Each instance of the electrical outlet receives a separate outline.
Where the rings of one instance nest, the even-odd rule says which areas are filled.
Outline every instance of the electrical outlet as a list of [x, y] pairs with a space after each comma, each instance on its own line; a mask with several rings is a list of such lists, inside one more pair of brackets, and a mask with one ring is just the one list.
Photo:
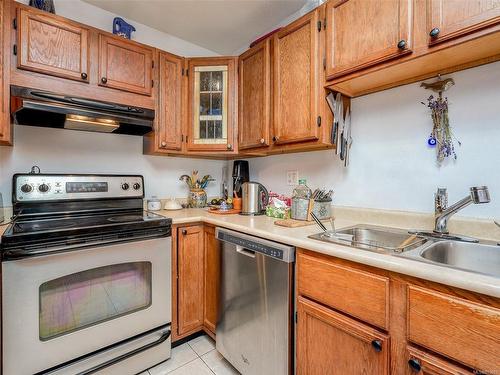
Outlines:
[[297, 170], [293, 170], [291, 171], [287, 171], [287, 185], [291, 186], [295, 186], [298, 185], [298, 172]]

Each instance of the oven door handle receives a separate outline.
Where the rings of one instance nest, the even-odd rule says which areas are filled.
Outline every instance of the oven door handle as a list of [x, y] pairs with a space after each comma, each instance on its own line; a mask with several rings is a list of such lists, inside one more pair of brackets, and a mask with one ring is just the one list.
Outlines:
[[166, 341], [171, 335], [171, 329], [163, 333], [159, 339], [155, 341], [138, 348], [107, 361], [93, 367], [77, 374], [78, 375], [88, 375], [93, 374], [115, 364], [133, 356], [159, 345]]

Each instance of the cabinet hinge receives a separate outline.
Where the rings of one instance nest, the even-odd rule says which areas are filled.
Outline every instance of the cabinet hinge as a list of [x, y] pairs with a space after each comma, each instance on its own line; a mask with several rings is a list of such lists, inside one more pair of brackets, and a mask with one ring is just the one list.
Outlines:
[[15, 43], [13, 46], [13, 54], [16, 55], [17, 55], [17, 46]]
[[186, 76], [189, 76], [189, 69], [186, 69]]
[[326, 70], [326, 57], [323, 57], [323, 70]]
[[13, 23], [13, 27], [16, 31], [17, 29], [17, 18], [14, 18]]
[[295, 322], [297, 325], [298, 321], [298, 313], [296, 310], [295, 315]]
[[320, 32], [322, 27], [322, 23], [321, 21], [317, 21], [317, 26], [318, 32]]
[[321, 127], [321, 121], [322, 123], [321, 116], [318, 116], [317, 119], [317, 123], [318, 127]]
[[154, 87], [154, 80], [151, 80], [151, 87]]
[[323, 29], [326, 30], [327, 25], [326, 16], [323, 21]]
[[181, 135], [181, 143], [185, 142], [184, 141], [184, 135]]
[[186, 135], [185, 138], [185, 142], [188, 143], [188, 135]]
[[155, 66], [154, 61], [154, 60], [152, 60], [152, 67], [154, 70], [154, 64]]
[[181, 70], [181, 74], [183, 77], [185, 73], [185, 69], [183, 67]]

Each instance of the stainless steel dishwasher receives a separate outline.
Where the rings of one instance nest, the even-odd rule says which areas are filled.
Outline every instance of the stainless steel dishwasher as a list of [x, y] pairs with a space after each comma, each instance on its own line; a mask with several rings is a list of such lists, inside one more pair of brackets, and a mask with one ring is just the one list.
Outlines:
[[295, 248], [278, 243], [229, 230], [216, 228], [216, 237], [223, 242], [220, 310], [216, 333], [216, 348], [238, 371], [245, 375], [287, 375], [293, 373], [293, 291]]

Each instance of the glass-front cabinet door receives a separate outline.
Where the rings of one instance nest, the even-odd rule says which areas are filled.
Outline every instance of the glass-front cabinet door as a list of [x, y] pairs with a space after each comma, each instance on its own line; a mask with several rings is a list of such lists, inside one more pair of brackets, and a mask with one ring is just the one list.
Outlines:
[[233, 152], [234, 148], [233, 136], [236, 118], [234, 114], [235, 108], [234, 104], [235, 96], [235, 58], [212, 58], [208, 59], [189, 59], [189, 93], [190, 97], [189, 124], [187, 146], [189, 150], [210, 151], [215, 150]]

